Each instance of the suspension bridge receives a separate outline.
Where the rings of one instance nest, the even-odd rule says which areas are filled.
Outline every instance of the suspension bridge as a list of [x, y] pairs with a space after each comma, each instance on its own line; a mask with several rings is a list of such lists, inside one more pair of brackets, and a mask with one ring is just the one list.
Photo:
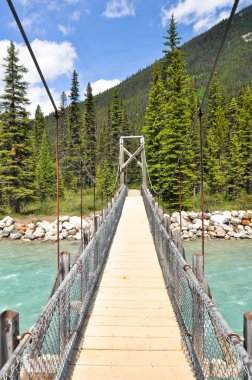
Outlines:
[[[40, 380], [65, 379], [77, 380], [84, 378], [94, 380], [106, 377], [110, 379], [218, 379], [250, 379], [252, 374], [252, 361], [245, 349], [239, 336], [232, 331], [207, 293], [204, 281], [199, 273], [199, 267], [191, 268], [183, 256], [183, 252], [177, 238], [171, 234], [169, 217], [165, 215], [145, 184], [146, 176], [146, 166], [143, 136], [138, 136], [140, 147], [132, 154], [123, 147], [123, 142], [128, 136], [120, 138], [120, 171], [121, 185], [112, 200], [103, 211], [101, 216], [96, 216], [96, 231], [91, 238], [87, 238], [86, 231], [82, 231], [82, 242], [75, 262], [70, 271], [65, 271], [63, 255], [57, 280], [50, 298], [42, 314], [32, 328], [21, 336], [21, 341], [0, 372], [0, 379]], [[137, 160], [143, 174], [141, 190], [128, 190], [123, 182], [125, 169], [133, 160]], [[126, 153], [128, 160], [124, 160]]]
[[[93, 380], [104, 378], [112, 379], [209, 379], [252, 380], [252, 360], [239, 336], [233, 332], [220, 313], [210, 296], [204, 275], [204, 234], [202, 241], [202, 257], [198, 256], [194, 269], [186, 262], [183, 249], [177, 234], [173, 235], [170, 230], [170, 221], [156, 201], [147, 186], [147, 176], [151, 185], [146, 162], [143, 136], [122, 136], [120, 140], [119, 167], [117, 179], [120, 178], [120, 187], [100, 215], [94, 218], [95, 232], [91, 239], [89, 233], [81, 228], [81, 245], [75, 261], [70, 271], [67, 255], [59, 255], [59, 236], [58, 240], [58, 273], [47, 306], [33, 327], [19, 337], [20, 344], [13, 350], [17, 338], [9, 322], [12, 316], [6, 313], [6, 321], [1, 324], [1, 331], [5, 331], [8, 340], [0, 345], [0, 365], [4, 364], [0, 372], [0, 380], [34, 380], [71, 379], [76, 380], [86, 378]], [[59, 235], [59, 210], [58, 111], [11, 0], [7, 1], [26, 44], [55, 111], [56, 125], [57, 210], [57, 231]], [[235, 0], [227, 26], [209, 78], [199, 111], [191, 127], [171, 178], [174, 176], [185, 153], [188, 142], [198, 118], [201, 126], [202, 108], [229, 28], [239, 1]], [[128, 190], [124, 183], [125, 168], [134, 160], [142, 170], [142, 182], [141, 191]], [[133, 154], [124, 147], [125, 138], [139, 138], [139, 147]], [[203, 190], [202, 148], [201, 144], [201, 190]], [[81, 168], [86, 166], [81, 160]]]

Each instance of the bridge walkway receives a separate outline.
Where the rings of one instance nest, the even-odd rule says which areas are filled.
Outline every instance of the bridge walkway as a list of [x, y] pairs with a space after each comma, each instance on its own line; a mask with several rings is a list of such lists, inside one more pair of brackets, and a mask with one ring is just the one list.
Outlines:
[[171, 304], [168, 297], [162, 274], [157, 257], [142, 198], [140, 194], [130, 193], [126, 199], [121, 218], [112, 245], [108, 259], [89, 320], [83, 328], [82, 335], [76, 348], [76, 354], [69, 367], [69, 379], [76, 380], [88, 378], [92, 380], [101, 379], [139, 380], [180, 379], [195, 379], [181, 347], [181, 340], [179, 330]]

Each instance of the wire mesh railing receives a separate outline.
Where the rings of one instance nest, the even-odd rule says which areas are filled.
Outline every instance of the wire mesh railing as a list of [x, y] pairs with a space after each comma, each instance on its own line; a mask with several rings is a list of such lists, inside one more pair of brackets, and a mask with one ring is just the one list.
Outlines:
[[73, 266], [70, 272], [49, 301], [44, 311], [30, 331], [31, 335], [24, 338], [0, 372], [0, 380], [41, 380], [64, 379], [66, 375], [67, 367], [68, 362], [74, 351], [74, 344], [83, 322], [87, 316], [88, 309], [95, 293], [96, 287], [108, 253], [121, 213], [128, 189], [122, 185], [112, 208], [92, 239]]
[[245, 380], [252, 379], [252, 361], [243, 347], [240, 337], [234, 334], [214, 304], [205, 292], [194, 275], [190, 267], [184, 259], [164, 227], [162, 221], [155, 210], [155, 203], [147, 187], [143, 184], [142, 189], [142, 193], [156, 249], [162, 270], [164, 278], [182, 336], [182, 344], [193, 368], [197, 379], [220, 380], [218, 379], [239, 380]]

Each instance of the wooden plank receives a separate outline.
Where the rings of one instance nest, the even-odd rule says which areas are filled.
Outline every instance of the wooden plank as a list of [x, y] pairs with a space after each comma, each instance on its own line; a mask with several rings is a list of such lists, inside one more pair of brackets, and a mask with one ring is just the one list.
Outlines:
[[167, 350], [167, 347], [172, 347], [176, 350], [181, 350], [181, 339], [178, 337], [170, 337], [160, 338], [152, 337], [154, 338], [142, 337], [138, 338], [134, 337], [99, 337], [98, 339], [95, 337], [86, 337], [82, 344], [80, 348], [83, 349], [120, 350], [140, 350], [144, 351], [155, 350], [161, 351], [162, 350]]
[[170, 379], [175, 380], [179, 380], [184, 379], [188, 380], [195, 379], [190, 368], [188, 370], [188, 366], [182, 364], [176, 367], [166, 367], [160, 366], [156, 367], [146, 366], [142, 367], [138, 366], [129, 367], [131, 366], [88, 366], [78, 365], [75, 367], [70, 368], [70, 376], [74, 373], [74, 379], [77, 380], [89, 379], [96, 380], [108, 379], [111, 380], [166, 380]]
[[69, 379], [77, 380], [87, 378], [91, 380], [107, 378], [112, 379], [145, 379], [193, 379], [193, 375], [182, 350], [180, 332], [165, 286], [149, 227], [142, 199], [138, 196], [127, 198], [112, 246], [102, 280], [97, 288], [97, 293], [90, 316], [83, 327], [82, 337], [76, 348], [76, 354], [70, 365]]

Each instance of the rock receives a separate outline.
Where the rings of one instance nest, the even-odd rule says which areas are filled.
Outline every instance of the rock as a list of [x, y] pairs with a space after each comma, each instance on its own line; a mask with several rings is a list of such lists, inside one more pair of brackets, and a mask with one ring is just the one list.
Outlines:
[[243, 216], [246, 212], [243, 210], [239, 210], [238, 214], [238, 218], [241, 220], [243, 217]]
[[22, 225], [19, 225], [19, 231], [24, 232], [26, 231], [26, 226], [24, 224], [20, 224]]
[[230, 236], [229, 235], [225, 235], [225, 240], [230, 240]]
[[223, 224], [221, 224], [220, 227], [226, 232], [233, 231], [233, 227], [229, 225]]
[[243, 226], [249, 226], [250, 224], [250, 220], [246, 219], [242, 219], [242, 222], [241, 222]]
[[222, 214], [228, 218], [231, 219], [232, 216], [230, 211], [223, 211], [223, 213]]
[[188, 212], [188, 215], [191, 220], [198, 219], [198, 215], [200, 214], [193, 212]]
[[45, 232], [43, 228], [39, 227], [38, 227], [34, 233], [34, 237], [37, 238], [44, 238], [45, 234]]
[[15, 227], [13, 224], [9, 226], [6, 226], [3, 230], [4, 232], [8, 232], [11, 233], [14, 229], [15, 231]]
[[16, 233], [12, 233], [10, 234], [10, 238], [14, 240], [18, 240], [18, 239], [22, 238], [23, 234], [20, 232]]
[[172, 229], [179, 227], [179, 223], [175, 222], [176, 223], [172, 223], [171, 228]]
[[55, 231], [57, 230], [52, 229], [46, 232], [46, 237], [50, 237], [55, 236], [57, 232]]
[[[206, 220], [210, 219], [211, 215], [212, 214], [204, 213], [204, 220]], [[202, 220], [202, 213], [199, 213], [198, 219]]]
[[187, 229], [189, 232], [192, 228], [193, 230], [193, 224], [192, 223], [188, 223], [187, 225]]
[[237, 218], [239, 214], [238, 211], [234, 210], [232, 211], [231, 212], [231, 216], [236, 218], [236, 216]]
[[217, 226], [215, 233], [216, 233], [216, 237], [220, 238], [224, 238], [226, 234], [224, 230], [222, 229], [224, 228], [218, 227]]
[[73, 241], [75, 240], [74, 236], [72, 235], [68, 236], [67, 236], [66, 240]]
[[229, 231], [227, 234], [228, 236], [233, 237], [234, 237], [234, 231]]
[[211, 232], [215, 231], [215, 226], [211, 225], [210, 224], [207, 228], [207, 231]]
[[245, 212], [242, 217], [242, 219], [246, 219], [249, 220], [252, 218], [252, 215], [250, 214], [251, 213]]
[[210, 237], [216, 237], [216, 233], [212, 231], [209, 231], [208, 233]]
[[213, 223], [220, 224], [226, 224], [230, 222], [230, 218], [224, 215], [219, 214], [216, 214], [212, 215], [210, 219]]
[[197, 237], [201, 237], [202, 235], [202, 231], [200, 230], [198, 230], [196, 234]]
[[240, 233], [234, 233], [234, 238], [237, 238], [235, 239], [240, 238], [241, 238], [241, 237], [243, 234], [243, 232], [238, 232]]
[[59, 234], [61, 235], [63, 239], [67, 238], [68, 234], [68, 231], [64, 230]]
[[5, 231], [3, 230], [1, 231], [0, 232], [0, 236], [3, 238], [8, 238], [10, 236], [10, 232], [9, 231]]
[[59, 219], [60, 222], [64, 223], [65, 222], [69, 222], [69, 216], [60, 216]]
[[75, 236], [76, 241], [77, 240], [81, 240], [81, 232], [78, 232]]
[[1, 221], [0, 222], [0, 229], [4, 229], [5, 227], [5, 223]]
[[182, 235], [182, 238], [185, 239], [189, 239], [190, 237], [190, 235], [186, 233]]
[[251, 236], [245, 233], [241, 236], [241, 239], [250, 239], [251, 237]]
[[230, 221], [230, 225], [231, 224], [234, 226], [238, 226], [236, 225], [240, 224], [241, 220], [238, 218], [236, 218], [232, 217]]
[[222, 213], [219, 211], [214, 211], [213, 210], [212, 215], [218, 215]]
[[63, 228], [68, 231], [73, 229], [74, 227], [75, 229], [75, 225], [71, 223], [67, 222], [64, 222], [62, 225]]
[[193, 220], [193, 229], [197, 229], [196, 230], [202, 229], [202, 221], [200, 219], [197, 219]]
[[9, 216], [7, 216], [7, 217], [3, 219], [3, 223], [4, 222], [6, 227], [8, 227], [12, 225], [13, 223], [14, 225], [14, 219], [13, 219]]
[[47, 221], [43, 221], [41, 222], [37, 222], [37, 226], [43, 228], [45, 232], [47, 232], [51, 230], [52, 229], [52, 225]]
[[77, 231], [77, 230], [78, 229], [74, 228], [70, 230], [68, 230], [68, 235], [76, 235]]

